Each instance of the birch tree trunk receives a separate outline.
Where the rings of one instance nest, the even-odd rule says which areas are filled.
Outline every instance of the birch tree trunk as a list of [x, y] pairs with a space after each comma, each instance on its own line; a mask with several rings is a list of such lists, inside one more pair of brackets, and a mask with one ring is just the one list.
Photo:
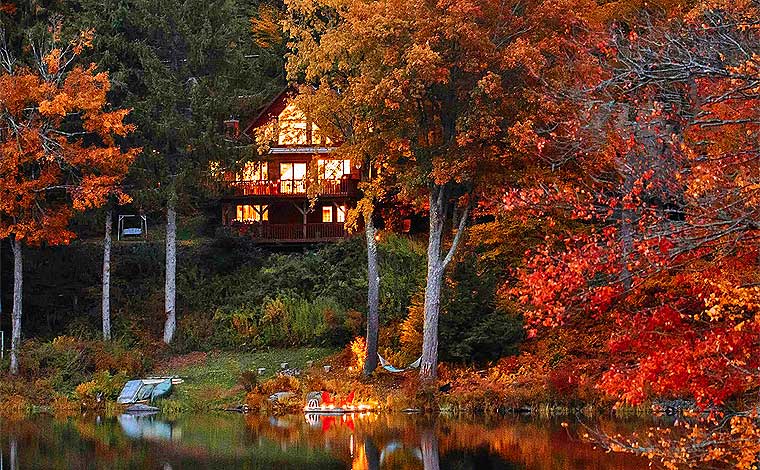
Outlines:
[[377, 368], [378, 362], [379, 301], [379, 292], [380, 280], [379, 273], [376, 236], [377, 232], [372, 216], [365, 217], [365, 229], [367, 248], [368, 284], [368, 308], [367, 323], [366, 346], [366, 357], [363, 374], [368, 377]]
[[105, 230], [104, 239], [103, 265], [102, 288], [102, 325], [103, 339], [108, 342], [111, 338], [110, 303], [110, 284], [111, 262], [112, 232], [112, 210], [109, 208], [106, 212]]
[[448, 192], [445, 186], [434, 185], [431, 189], [429, 200], [430, 210], [430, 224], [427, 254], [427, 276], [424, 305], [423, 343], [420, 370], [420, 378], [422, 382], [432, 383], [437, 377], [438, 341], [438, 331], [441, 289], [446, 267], [450, 263], [458, 247], [467, 222], [469, 211], [469, 204], [464, 210], [459, 221], [458, 228], [451, 245], [446, 255], [442, 257], [443, 250], [442, 246], [448, 198]]
[[165, 308], [166, 318], [163, 339], [164, 343], [170, 344], [173, 340], [176, 329], [176, 227], [176, 194], [171, 194], [167, 203], [166, 245], [165, 288]]
[[21, 241], [14, 236], [12, 239], [12, 245], [14, 257], [14, 273], [12, 323], [11, 353], [10, 362], [10, 373], [14, 375], [18, 374], [19, 368], [18, 352], [20, 347], [21, 336], [22, 303], [23, 281], [23, 273], [22, 250]]

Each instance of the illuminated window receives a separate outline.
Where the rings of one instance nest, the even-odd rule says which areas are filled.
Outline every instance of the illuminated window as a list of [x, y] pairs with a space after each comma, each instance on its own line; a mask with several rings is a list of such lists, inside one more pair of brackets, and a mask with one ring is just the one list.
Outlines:
[[278, 145], [305, 145], [309, 143], [308, 135], [307, 131], [309, 126], [304, 113], [292, 105], [288, 105], [278, 117], [279, 127]]
[[268, 221], [268, 205], [237, 205], [236, 209], [237, 211], [237, 216], [235, 220], [242, 223], [250, 223], [255, 222]]
[[268, 166], [267, 162], [246, 162], [242, 172], [239, 176], [239, 181], [259, 181], [268, 180]]
[[326, 136], [322, 135], [321, 131], [317, 125], [312, 123], [312, 143], [316, 145], [331, 145], [332, 141]]
[[328, 160], [320, 159], [318, 162], [318, 169], [320, 177], [324, 179], [340, 179], [345, 175], [349, 175], [351, 171], [350, 166], [350, 160]]
[[221, 165], [219, 161], [213, 161], [209, 162], [209, 172], [211, 176], [215, 178], [218, 177], [222, 174], [221, 171]]
[[280, 189], [281, 193], [289, 194], [298, 193], [305, 193], [306, 163], [280, 163]]
[[322, 222], [325, 223], [331, 223], [333, 220], [333, 207], [331, 206], [323, 206], [322, 211]]
[[346, 206], [342, 205], [337, 207], [336, 218], [336, 222], [342, 223], [346, 222], [345, 221]]

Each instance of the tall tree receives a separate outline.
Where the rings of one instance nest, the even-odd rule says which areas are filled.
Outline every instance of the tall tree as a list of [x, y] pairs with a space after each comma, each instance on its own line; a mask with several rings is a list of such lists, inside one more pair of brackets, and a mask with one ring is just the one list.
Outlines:
[[73, 213], [103, 205], [115, 186], [122, 180], [139, 150], [122, 150], [114, 139], [125, 136], [135, 128], [123, 122], [128, 110], [110, 110], [106, 97], [110, 87], [108, 73], [97, 71], [93, 63], [87, 67], [74, 65], [77, 58], [92, 42], [92, 32], [85, 32], [69, 44], [60, 40], [60, 28], [56, 25], [52, 39], [28, 44], [34, 55], [28, 67], [7, 47], [0, 49], [2, 71], [0, 75], [0, 152], [5, 156], [0, 163], [0, 238], [11, 237], [14, 256], [14, 295], [12, 321], [11, 373], [19, 373], [18, 352], [21, 340], [23, 266], [22, 261], [22, 245], [67, 244], [75, 235], [66, 227]]
[[102, 294], [101, 310], [102, 322], [102, 329], [103, 339], [108, 342], [111, 338], [111, 322], [110, 291], [111, 259], [112, 237], [112, 226], [113, 212], [110, 206], [108, 207], [105, 216], [105, 227], [103, 247]]
[[251, 40], [250, 19], [257, 5], [225, 0], [204, 1], [108, 0], [105, 4], [91, 0], [79, 0], [83, 12], [79, 20], [81, 24], [97, 29], [99, 33], [94, 49], [95, 57], [120, 82], [114, 93], [116, 101], [134, 109], [132, 119], [139, 126], [133, 140], [145, 149], [128, 180], [136, 204], [150, 207], [159, 204], [165, 207], [166, 239], [164, 325], [163, 339], [166, 344], [173, 342], [177, 326], [176, 283], [177, 257], [177, 221], [182, 208], [198, 204], [202, 194], [209, 161], [224, 159], [222, 122], [238, 105], [237, 100], [261, 101], [274, 80], [268, 77], [272, 67], [271, 59]]
[[[320, 87], [315, 89], [309, 86], [303, 86], [294, 100], [295, 104], [314, 120], [321, 132], [340, 144], [333, 154], [333, 158], [350, 160], [361, 166], [362, 179], [359, 188], [363, 195], [355, 208], [349, 211], [346, 218], [347, 225], [357, 231], [363, 221], [367, 252], [367, 299], [366, 358], [364, 364], [363, 374], [368, 377], [378, 367], [378, 356], [380, 276], [380, 266], [378, 254], [378, 230], [379, 206], [386, 205], [395, 185], [392, 173], [379, 171], [383, 162], [390, 159], [386, 147], [372, 127], [373, 120], [369, 109], [361, 104], [361, 98], [351, 94], [355, 90], [343, 89], [340, 77], [323, 77]], [[310, 188], [313, 196], [319, 196], [320, 184], [313, 184]]]
[[[466, 229], [471, 208], [488, 185], [504, 173], [493, 169], [512, 163], [503, 155], [507, 146], [513, 96], [510, 92], [508, 50], [528, 28], [523, 6], [488, 0], [447, 2], [386, 0], [382, 1], [348, 0], [324, 2], [291, 0], [286, 3], [293, 14], [295, 27], [290, 28], [292, 54], [289, 61], [290, 78], [318, 84], [323, 77], [338, 76], [341, 81], [340, 92], [361, 98], [359, 105], [366, 108], [372, 117], [372, 130], [386, 143], [387, 155], [397, 157], [382, 163], [383, 169], [394, 172], [403, 188], [400, 196], [415, 201], [430, 211], [430, 225], [422, 359], [420, 374], [422, 381], [435, 380], [438, 358], [438, 323], [441, 288], [446, 268], [453, 259]], [[447, 246], [445, 237], [448, 227], [454, 228], [455, 234]], [[313, 13], [319, 6], [328, 12], [315, 21]]]

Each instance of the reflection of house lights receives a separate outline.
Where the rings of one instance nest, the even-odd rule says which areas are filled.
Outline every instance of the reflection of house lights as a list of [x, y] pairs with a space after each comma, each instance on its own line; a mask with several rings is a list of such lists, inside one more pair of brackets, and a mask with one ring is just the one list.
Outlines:
[[323, 404], [318, 406], [310, 406], [308, 405], [304, 407], [304, 411], [308, 413], [313, 412], [319, 413], [320, 412], [360, 412], [358, 413], [368, 412], [373, 410], [372, 406], [368, 404], [348, 405], [337, 407], [333, 404], [325, 405]]

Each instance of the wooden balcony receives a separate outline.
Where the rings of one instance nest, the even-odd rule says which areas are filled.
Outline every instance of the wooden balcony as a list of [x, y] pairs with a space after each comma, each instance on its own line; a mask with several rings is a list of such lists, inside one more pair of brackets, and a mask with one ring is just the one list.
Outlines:
[[[308, 180], [259, 180], [255, 181], [230, 181], [228, 184], [233, 190], [235, 196], [247, 196], [251, 195], [260, 196], [291, 197], [306, 197], [310, 184]], [[358, 195], [358, 180], [346, 179], [338, 180], [322, 180], [318, 183], [320, 187], [317, 193], [322, 196], [332, 196], [355, 197]]]
[[343, 223], [318, 223], [296, 224], [272, 224], [266, 222], [246, 224], [238, 223], [233, 224], [242, 234], [250, 236], [257, 242], [266, 243], [310, 243], [319, 242], [336, 241], [347, 237], [348, 233]]

